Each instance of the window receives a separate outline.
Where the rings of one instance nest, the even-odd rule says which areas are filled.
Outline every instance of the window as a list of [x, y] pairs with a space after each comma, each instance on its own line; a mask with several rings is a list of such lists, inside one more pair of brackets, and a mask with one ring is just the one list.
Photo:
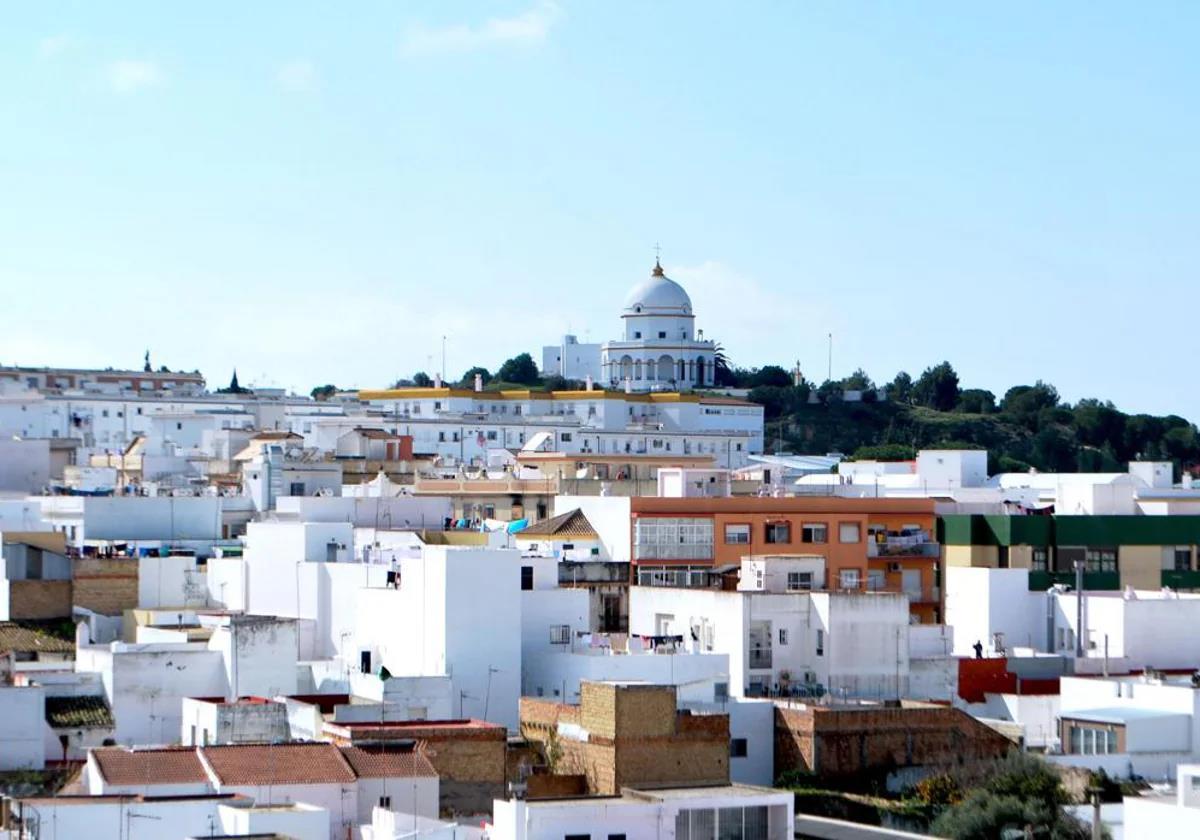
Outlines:
[[1048, 571], [1049, 567], [1049, 553], [1047, 548], [1043, 547], [1036, 547], [1032, 548], [1031, 565], [1033, 571]]
[[390, 796], [382, 796], [378, 798], [378, 803], [380, 808], [390, 810], [391, 802]]
[[1117, 741], [1117, 733], [1114, 727], [1088, 726], [1071, 723], [1069, 733], [1069, 752], [1073, 754], [1090, 755], [1100, 755], [1116, 753], [1118, 748]]
[[291, 482], [289, 486], [289, 495], [294, 496], [305, 496], [305, 484], [302, 482]]
[[1085, 560], [1087, 572], [1117, 572], [1117, 550], [1113, 548], [1090, 548], [1086, 550]]
[[608, 836], [608, 840], [626, 840], [626, 833], [609, 833]]
[[828, 539], [828, 526], [823, 523], [806, 523], [802, 525], [802, 543], [821, 544], [827, 543]]
[[769, 544], [783, 544], [790, 543], [790, 523], [786, 522], [768, 522], [765, 527], [765, 542]]
[[839, 585], [841, 589], [859, 589], [861, 580], [860, 571], [857, 569], [844, 569], [839, 572]]
[[483, 509], [484, 517], [488, 519], [495, 519], [495, 504], [486, 504]]
[[747, 757], [748, 753], [747, 738], [732, 738], [730, 742], [730, 756], [733, 758], [742, 758]]
[[749, 524], [728, 524], [724, 526], [724, 538], [726, 544], [749, 544], [751, 533]]
[[182, 430], [182, 422], [177, 422], [176, 425], [176, 429], [178, 430]]
[[564, 840], [591, 840], [591, 835], [586, 833], [582, 834], [567, 834], [564, 836]]
[[861, 534], [859, 523], [849, 522], [839, 523], [839, 543], [856, 543], [860, 542]]
[[788, 645], [788, 632], [786, 628], [779, 628], [778, 633], [779, 645]]
[[534, 578], [533, 573], [534, 571], [532, 566], [521, 566], [520, 587], [522, 591], [530, 591], [534, 588], [533, 584]]
[[637, 520], [635, 530], [635, 555], [637, 559], [658, 559], [711, 560], [713, 556], [714, 526], [711, 518], [642, 517]]
[[787, 589], [790, 591], [808, 591], [813, 589], [813, 572], [787, 572]]
[[103, 409], [101, 413], [103, 418], [107, 418], [109, 416], [109, 412], [107, 409]]
[[137, 415], [141, 415], [143, 414], [143, 410], [140, 406], [136, 408], [136, 413]]
[[817, 656], [824, 656], [825, 644], [825, 631], [822, 629], [817, 629], [816, 634], [816, 648], [815, 652]]
[[572, 433], [564, 432], [559, 435], [562, 442], [570, 442], [572, 439]]
[[444, 431], [439, 431], [438, 434], [438, 441], [441, 442], [445, 442], [446, 438], [445, 433]]
[[1174, 567], [1175, 571], [1189, 571], [1191, 568], [1191, 548], [1188, 546], [1176, 546], [1173, 551]]
[[569, 625], [552, 625], [550, 628], [550, 644], [555, 645], [566, 645], [570, 643], [570, 629]]
[[487, 433], [487, 440], [493, 441], [497, 440], [497, 431], [493, 430], [489, 430]]
[[666, 337], [666, 332], [664, 331], [659, 331], [658, 334], [658, 338], [661, 339], [665, 339]]
[[729, 697], [729, 684], [726, 682], [716, 682], [714, 685], [714, 701], [720, 703], [728, 702]]
[[640, 331], [635, 331], [634, 336], [635, 339], [641, 339], [642, 335]]

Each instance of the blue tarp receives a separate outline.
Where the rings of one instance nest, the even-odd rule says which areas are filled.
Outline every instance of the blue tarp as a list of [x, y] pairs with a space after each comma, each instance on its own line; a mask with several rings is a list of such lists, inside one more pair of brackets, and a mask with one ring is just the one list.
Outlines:
[[528, 527], [529, 524], [527, 519], [523, 518], [511, 522], [507, 525], [506, 530], [507, 533], [512, 534], [520, 531]]

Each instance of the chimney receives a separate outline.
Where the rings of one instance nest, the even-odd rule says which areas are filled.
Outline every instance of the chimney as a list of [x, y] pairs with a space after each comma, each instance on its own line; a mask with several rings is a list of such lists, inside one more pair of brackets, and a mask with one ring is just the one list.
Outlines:
[[624, 382], [624, 390], [626, 394], [632, 393], [632, 381], [630, 377], [625, 377]]
[[483, 382], [481, 373], [476, 373], [474, 376], [474, 392], [483, 392]]
[[591, 374], [586, 375], [586, 391], [592, 391], [594, 383], [593, 382], [593, 378]]
[[435, 373], [434, 380], [434, 387], [438, 388], [442, 388], [442, 376], [440, 372]]

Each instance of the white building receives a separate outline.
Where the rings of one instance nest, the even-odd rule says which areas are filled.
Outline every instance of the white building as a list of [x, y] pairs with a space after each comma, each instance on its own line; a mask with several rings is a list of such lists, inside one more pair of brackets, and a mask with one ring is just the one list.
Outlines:
[[604, 343], [601, 349], [601, 380], [615, 387], [627, 382], [634, 391], [683, 390], [714, 385], [716, 342], [704, 340], [694, 327], [695, 318], [689, 296], [679, 284], [667, 277], [657, 261], [650, 277], [630, 290], [624, 302], [622, 317], [624, 326], [622, 339]]
[[[954, 628], [955, 654], [973, 656], [972, 645], [980, 641], [989, 654], [1021, 648], [1073, 657], [1080, 632], [1078, 594], [1056, 587], [1046, 592], [1028, 591], [1028, 570], [952, 567], [946, 569], [946, 623]], [[1110, 672], [1144, 669], [1200, 669], [1200, 651], [1195, 644], [1192, 629], [1200, 619], [1200, 594], [1158, 590], [1128, 590], [1124, 592], [1086, 591], [1083, 598], [1083, 655], [1091, 664], [1075, 665], [1097, 673], [1106, 661]]]
[[858, 593], [787, 591], [724, 591], [715, 589], [633, 586], [630, 597], [630, 632], [643, 635], [681, 638], [686, 645], [695, 639], [700, 651], [726, 654], [729, 658], [731, 696], [753, 696], [776, 691], [828, 692], [839, 698], [890, 698], [908, 696], [909, 666], [909, 613], [907, 597], [897, 593]]
[[392, 795], [422, 817], [437, 817], [439, 786], [437, 774], [426, 755], [412, 747], [372, 750], [356, 747], [338, 747], [329, 743], [293, 743], [145, 749], [103, 748], [90, 752], [83, 774], [83, 782], [91, 796], [124, 795], [201, 797], [213, 794], [240, 794], [259, 806], [279, 806], [290, 808], [300, 803], [318, 808], [326, 815], [326, 837], [351, 837], [355, 827], [371, 820], [373, 808], [390, 805]]
[[515, 730], [518, 725], [518, 704], [521, 682], [521, 564], [517, 550], [426, 546], [419, 558], [399, 558], [393, 582], [359, 588], [356, 600], [345, 602], [355, 623], [344, 656], [365, 672], [377, 672], [384, 667], [393, 676], [449, 676], [455, 716], [487, 720]]
[[583, 381], [590, 377], [597, 382], [602, 381], [601, 358], [601, 344], [580, 343], [576, 335], [564, 334], [557, 345], [544, 346], [542, 350], [542, 362], [540, 370], [543, 376], [557, 375], [567, 379]]
[[251, 798], [236, 794], [212, 794], [192, 797], [121, 795], [69, 796], [24, 798], [16, 801], [14, 811], [21, 824], [21, 834], [13, 833], [12, 837], [33, 837], [50, 840], [84, 837], [100, 840], [161, 840], [165, 838], [207, 838], [215, 836], [282, 836], [298, 840], [327, 840], [330, 836], [330, 818], [326, 809], [300, 803], [259, 806]]
[[590, 837], [598, 828], [610, 836], [623, 836], [629, 840], [667, 840], [708, 837], [753, 837], [768, 840], [789, 840], [793, 835], [794, 800], [791, 792], [733, 784], [721, 787], [671, 788], [650, 790], [626, 789], [617, 797], [560, 798], [536, 801], [498, 800], [494, 803], [492, 821], [487, 829], [490, 840], [560, 840], [564, 837]]

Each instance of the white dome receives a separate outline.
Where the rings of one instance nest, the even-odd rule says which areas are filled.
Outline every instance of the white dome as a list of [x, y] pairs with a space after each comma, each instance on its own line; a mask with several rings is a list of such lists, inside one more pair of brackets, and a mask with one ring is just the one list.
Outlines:
[[650, 277], [633, 288], [626, 297], [624, 307], [627, 313], [632, 314], [647, 311], [651, 314], [691, 314], [691, 301], [685, 290], [676, 282], [665, 276], [660, 265], [656, 264]]

